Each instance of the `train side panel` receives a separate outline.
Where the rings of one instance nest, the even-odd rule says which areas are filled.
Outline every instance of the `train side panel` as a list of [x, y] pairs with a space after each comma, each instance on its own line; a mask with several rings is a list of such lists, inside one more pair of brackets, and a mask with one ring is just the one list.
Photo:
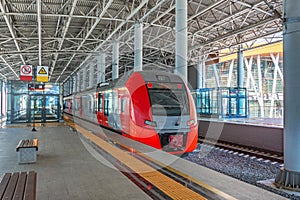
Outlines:
[[[155, 78], [161, 75], [159, 73], [149, 74], [145, 73], [135, 72], [120, 82], [116, 82], [99, 89], [96, 93], [91, 91], [74, 95], [69, 102], [75, 102], [68, 109], [68, 113], [71, 109], [74, 115], [93, 121], [97, 121], [101, 125], [119, 131], [122, 135], [158, 149], [162, 149], [174, 154], [180, 154], [193, 151], [197, 147], [198, 134], [197, 117], [194, 103], [191, 95], [188, 89], [178, 76], [163, 73], [162, 77], [170, 75], [170, 82], [163, 82], [166, 80], [159, 80]], [[188, 105], [189, 109], [180, 110], [167, 111], [167, 107], [164, 108], [167, 116], [162, 116], [160, 112], [152, 110], [151, 104], [154, 100], [149, 97], [153, 90], [148, 89], [156, 84], [167, 92], [164, 101], [168, 101], [168, 90], [172, 96], [184, 88], [186, 92], [184, 103], [179, 105]], [[173, 101], [181, 100], [180, 96], [176, 98], [174, 97]], [[179, 116], [174, 116], [174, 111], [179, 112]], [[153, 117], [153, 112], [157, 113]], [[161, 92], [159, 89], [157, 94]], [[184, 96], [182, 92], [179, 94]], [[177, 141], [179, 139], [179, 146]]]

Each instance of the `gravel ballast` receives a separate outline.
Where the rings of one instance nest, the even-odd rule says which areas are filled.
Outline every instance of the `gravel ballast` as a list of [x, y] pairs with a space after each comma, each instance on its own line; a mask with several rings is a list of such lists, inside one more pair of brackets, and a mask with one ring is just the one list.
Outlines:
[[281, 164], [274, 162], [251, 156], [236, 152], [215, 148], [212, 146], [199, 144], [197, 150], [189, 155], [185, 158], [190, 161], [222, 173], [248, 183], [268, 190], [288, 198], [295, 200], [300, 200], [300, 196], [298, 196], [278, 190], [265, 184], [259, 183], [261, 181], [275, 179], [276, 175], [280, 168]]

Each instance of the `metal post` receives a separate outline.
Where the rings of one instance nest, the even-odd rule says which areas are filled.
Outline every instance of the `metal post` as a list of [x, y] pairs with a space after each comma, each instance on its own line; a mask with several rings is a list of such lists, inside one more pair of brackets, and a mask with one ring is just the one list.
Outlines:
[[89, 69], [89, 88], [92, 88], [94, 83], [94, 65], [95, 64], [91, 63]]
[[200, 58], [199, 57], [198, 63], [197, 67], [198, 66], [197, 74], [198, 72], [198, 89], [202, 89], [203, 87], [203, 63], [202, 65], [203, 60]]
[[76, 77], [74, 74], [72, 78], [73, 82], [73, 89], [72, 87], [73, 91], [72, 89], [71, 93], [76, 93], [77, 84], [76, 86], [77, 82], [76, 84]]
[[175, 48], [176, 53], [175, 60], [175, 74], [177, 74], [181, 76], [183, 80], [187, 82], [187, 1], [183, 0], [176, 0], [176, 23], [175, 27], [176, 31]]
[[202, 69], [202, 75], [203, 73], [202, 78], [202, 87], [205, 88], [206, 88], [206, 64], [205, 60], [207, 59], [206, 55], [204, 58], [203, 56]]
[[[243, 87], [244, 87], [244, 58], [242, 45], [240, 45], [238, 49], [238, 57], [237, 61], [238, 67], [237, 79], [238, 77], [237, 87], [239, 88], [238, 97], [237, 109], [236, 112], [237, 116], [244, 116], [246, 115], [245, 111], [247, 110], [245, 108], [246, 106], [243, 98], [241, 98], [239, 97], [245, 95], [243, 94], [245, 93], [241, 92]], [[251, 73], [252, 67], [253, 57], [251, 57], [249, 61], [249, 65], [247, 67], [247, 79], [246, 88], [248, 88], [249, 87], [250, 79], [252, 76], [252, 71]], [[254, 82], [254, 78], [253, 80], [253, 84], [255, 84]]]
[[258, 55], [257, 57], [257, 61], [258, 77], [258, 86], [259, 92], [258, 101], [260, 108], [260, 116], [263, 117], [265, 116], [264, 112], [264, 108], [263, 91], [262, 74], [261, 66], [261, 62], [260, 55]]
[[284, 149], [284, 166], [276, 176], [275, 183], [278, 187], [298, 191], [300, 191], [299, 187], [300, 183], [299, 175], [300, 173], [300, 161], [299, 157], [300, 147], [300, 125], [299, 127], [300, 117], [299, 113], [300, 105], [300, 92], [299, 94], [300, 76], [299, 59], [300, 45], [296, 42], [300, 40], [300, 17], [299, 13], [300, 5], [300, 1], [289, 0], [285, 0], [283, 6], [284, 10], [283, 17], [283, 55], [284, 77]]
[[2, 95], [3, 97], [2, 90], [2, 80], [0, 80], [0, 128], [2, 125], [2, 117], [3, 119], [2, 112]]
[[141, 22], [137, 21], [135, 24], [135, 30], [134, 35], [135, 33], [134, 42], [134, 71], [142, 71], [142, 67], [143, 55], [142, 56], [143, 50], [143, 24]]
[[119, 43], [116, 41], [114, 41], [113, 46], [113, 50], [112, 65], [112, 80], [114, 80], [118, 78], [119, 76]]
[[36, 78], [36, 74], [35, 76], [36, 72], [34, 72], [33, 74], [34, 88], [33, 92], [34, 90], [33, 95], [34, 102], [33, 115], [33, 121], [32, 121], [33, 123], [32, 128], [33, 126], [32, 131], [36, 131], [35, 126], [35, 113], [36, 101], [35, 90]]
[[217, 69], [216, 64], [213, 64], [214, 73], [216, 84], [219, 89], [220, 86], [220, 82], [219, 75]]
[[87, 67], [86, 65], [83, 69], [82, 75], [83, 73], [82, 80], [82, 87], [83, 89], [81, 90], [85, 91], [87, 87]]
[[81, 85], [80, 80], [80, 71], [78, 71], [77, 74], [77, 92], [80, 92], [80, 86], [81, 88], [80, 83]]
[[36, 2], [37, 6], [37, 10], [38, 24], [38, 37], [39, 47], [38, 45], [39, 53], [38, 55], [39, 59], [39, 64], [41, 67], [42, 61], [42, 26], [41, 11], [41, 0], [37, 0]]
[[1, 125], [2, 128], [2, 122], [3, 118], [2, 111], [3, 111], [2, 102], [3, 101], [2, 98], [4, 96], [2, 87], [4, 86], [2, 86], [3, 82], [4, 81], [0, 80], [0, 94], [1, 92], [0, 99], [0, 111]]
[[228, 78], [227, 87], [230, 87], [231, 85], [232, 76], [233, 72], [234, 60], [231, 60], [229, 71]]
[[100, 83], [105, 82], [105, 60], [106, 54], [104, 53], [100, 53], [100, 54], [97, 58], [97, 83]]
[[244, 75], [243, 60], [244, 56], [243, 55], [243, 50], [242, 45], [240, 45], [238, 51], [238, 69], [237, 78], [238, 76], [237, 82], [238, 80], [237, 85], [240, 89], [241, 88], [243, 87]]

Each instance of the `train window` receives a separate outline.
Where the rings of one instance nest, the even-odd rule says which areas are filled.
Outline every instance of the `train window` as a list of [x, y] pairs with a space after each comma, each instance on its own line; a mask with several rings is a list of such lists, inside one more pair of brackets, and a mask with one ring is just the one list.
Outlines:
[[102, 93], [99, 93], [98, 96], [98, 111], [102, 113], [103, 112], [102, 107]]
[[125, 99], [121, 99], [121, 112], [124, 113], [125, 111], [125, 104], [126, 100]]
[[94, 102], [94, 108], [93, 112], [96, 113], [97, 113], [98, 107], [97, 109], [98, 103], [98, 101], [95, 97]]
[[92, 103], [89, 99], [88, 104], [88, 112], [91, 113], [92, 113]]
[[105, 99], [104, 102], [104, 115], [107, 116], [109, 115], [108, 108], [108, 99]]
[[112, 95], [109, 91], [108, 93], [105, 93], [104, 96], [104, 114], [105, 116], [109, 116], [109, 115], [112, 111]]
[[188, 115], [189, 113], [189, 106], [187, 94], [184, 87], [180, 88], [176, 87], [171, 87], [174, 89], [170, 89], [170, 87], [161, 87], [154, 87], [154, 83], [152, 88], [148, 88], [150, 99], [152, 110], [153, 115], [161, 115], [159, 116], [165, 115], [169, 116]]

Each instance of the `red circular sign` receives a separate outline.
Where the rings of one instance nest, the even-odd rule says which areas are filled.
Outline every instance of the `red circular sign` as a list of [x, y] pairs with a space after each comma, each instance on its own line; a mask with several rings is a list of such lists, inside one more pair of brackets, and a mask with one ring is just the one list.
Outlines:
[[21, 70], [22, 74], [27, 75], [27, 74], [31, 74], [32, 70], [31, 66], [23, 65], [21, 68]]

